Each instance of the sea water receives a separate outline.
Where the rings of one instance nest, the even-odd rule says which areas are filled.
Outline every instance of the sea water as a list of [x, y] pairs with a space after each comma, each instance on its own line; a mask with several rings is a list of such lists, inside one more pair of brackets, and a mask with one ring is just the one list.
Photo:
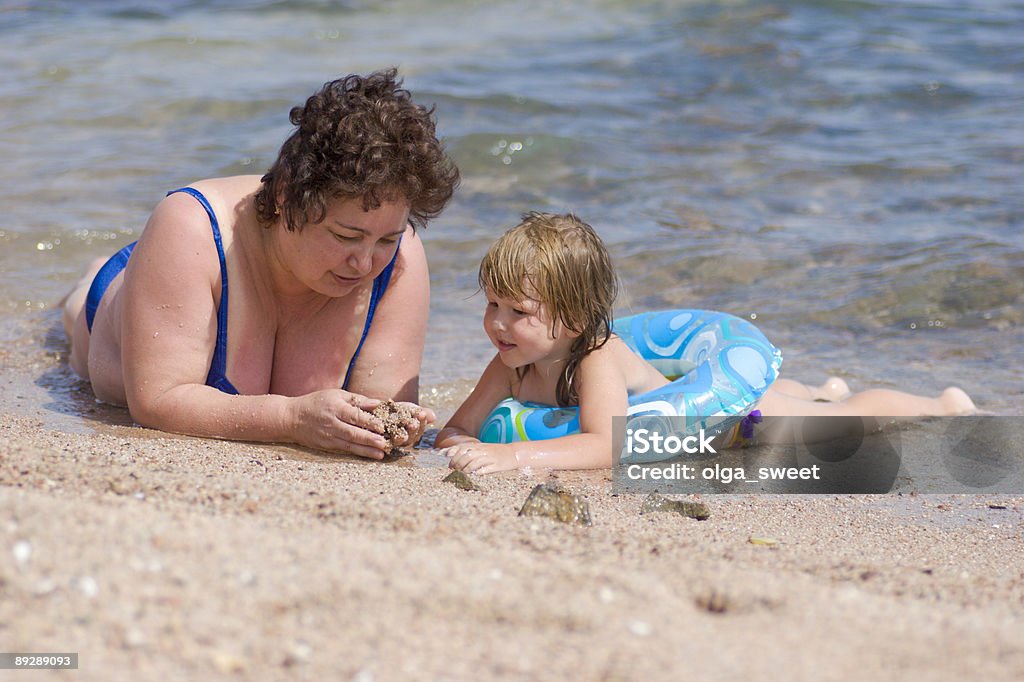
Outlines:
[[168, 190], [210, 176], [265, 172], [289, 130], [288, 111], [328, 79], [397, 65], [418, 102], [435, 106], [439, 129], [464, 178], [449, 209], [423, 232], [431, 269], [431, 318], [422, 374], [423, 400], [446, 417], [462, 399], [493, 351], [481, 329], [483, 299], [476, 291], [476, 266], [489, 243], [528, 210], [573, 211], [599, 229], [614, 257], [623, 285], [619, 314], [674, 307], [719, 309], [753, 320], [786, 355], [782, 375], [814, 383], [838, 373], [856, 390], [879, 385], [935, 394], [950, 383], [963, 386], [984, 409], [1003, 414], [1024, 414], [1024, 3], [1007, 0], [816, 0], [771, 2], [505, 1], [162, 1], [0, 3], [0, 361], [5, 369], [2, 409], [89, 424], [97, 412], [86, 385], [67, 370], [55, 304], [89, 261], [138, 238], [151, 209]]

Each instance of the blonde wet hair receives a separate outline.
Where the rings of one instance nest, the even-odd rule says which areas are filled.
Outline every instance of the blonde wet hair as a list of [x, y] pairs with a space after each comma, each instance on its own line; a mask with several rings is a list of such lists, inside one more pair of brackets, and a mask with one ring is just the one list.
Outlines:
[[[521, 223], [507, 232], [491, 246], [481, 263], [478, 275], [479, 286], [499, 297], [518, 301], [532, 299], [542, 303], [551, 319], [552, 331], [558, 323], [579, 336], [574, 342], [557, 386], [557, 398], [560, 405], [569, 406], [578, 404], [578, 388], [574, 380], [579, 364], [586, 355], [604, 345], [611, 336], [613, 304], [618, 292], [618, 282], [607, 250], [594, 228], [574, 215], [530, 212], [523, 215]], [[526, 367], [519, 376], [525, 375]]]

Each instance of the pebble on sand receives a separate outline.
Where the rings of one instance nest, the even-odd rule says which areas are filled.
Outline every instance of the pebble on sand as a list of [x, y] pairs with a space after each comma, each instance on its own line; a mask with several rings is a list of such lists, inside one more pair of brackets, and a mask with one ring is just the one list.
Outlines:
[[461, 490], [472, 491], [483, 491], [483, 489], [466, 474], [462, 471], [454, 470], [445, 477], [442, 481], [451, 483]]
[[668, 499], [660, 495], [652, 493], [645, 498], [639, 513], [644, 514], [655, 512], [674, 512], [686, 517], [698, 520], [707, 520], [710, 516], [710, 511], [707, 505], [699, 502], [686, 502]]
[[581, 498], [551, 484], [539, 484], [532, 490], [519, 512], [519, 516], [540, 516], [564, 523], [583, 526], [592, 526], [588, 503]]

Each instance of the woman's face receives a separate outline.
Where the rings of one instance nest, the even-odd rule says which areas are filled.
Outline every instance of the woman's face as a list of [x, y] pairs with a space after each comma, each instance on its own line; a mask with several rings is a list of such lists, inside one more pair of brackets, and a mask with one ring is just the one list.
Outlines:
[[333, 297], [342, 297], [372, 280], [382, 272], [397, 250], [400, 238], [408, 226], [409, 205], [404, 202], [384, 202], [376, 209], [363, 211], [361, 198], [335, 200], [328, 204], [325, 218], [317, 223], [310, 223], [300, 230], [292, 232], [282, 229], [283, 261], [297, 280], [317, 293]]

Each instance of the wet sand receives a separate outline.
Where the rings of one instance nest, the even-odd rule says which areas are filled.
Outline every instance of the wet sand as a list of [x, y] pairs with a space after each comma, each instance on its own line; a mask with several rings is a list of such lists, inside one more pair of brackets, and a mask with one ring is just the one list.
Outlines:
[[[641, 495], [613, 495], [608, 472], [559, 473], [558, 483], [587, 499], [594, 525], [584, 529], [516, 515], [533, 486], [552, 477], [543, 473], [475, 477], [485, 491], [468, 493], [444, 482], [443, 456], [428, 450], [381, 465], [299, 449], [167, 436], [125, 425], [75, 431], [48, 423], [45, 408], [14, 409], [7, 400], [0, 424], [0, 637], [7, 651], [78, 652], [79, 671], [18, 673], [26, 679], [254, 679], [583, 679], [1011, 680], [1024, 678], [1024, 498], [1001, 496], [703, 496], [712, 514], [705, 522], [667, 514], [640, 515]], [[750, 538], [774, 538], [775, 545], [752, 544]]]

